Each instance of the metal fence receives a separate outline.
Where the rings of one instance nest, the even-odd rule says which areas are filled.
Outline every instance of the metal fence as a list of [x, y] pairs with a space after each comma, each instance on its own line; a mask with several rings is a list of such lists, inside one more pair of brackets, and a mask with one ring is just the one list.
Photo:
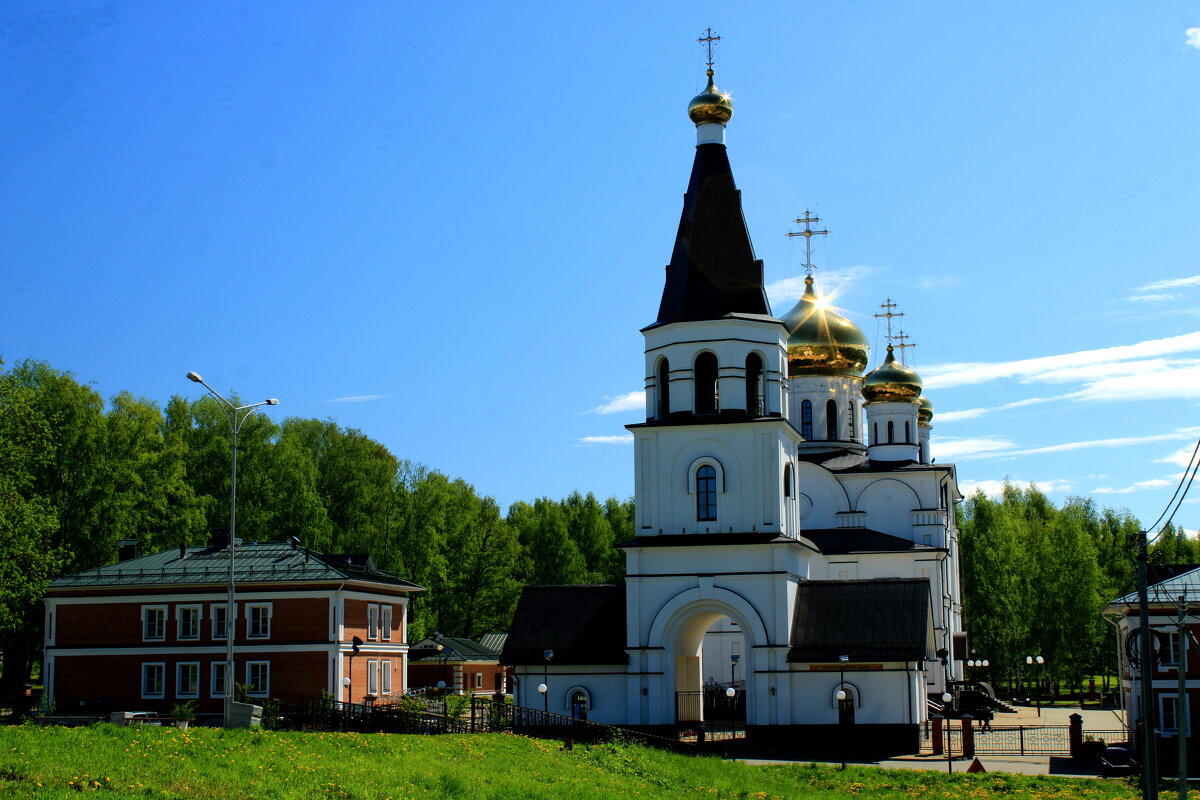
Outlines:
[[[992, 726], [986, 729], [975, 728], [973, 732], [975, 755], [1070, 756], [1070, 726]], [[942, 730], [943, 746], [948, 745], [951, 756], [963, 755], [962, 726], [951, 724]], [[1128, 736], [1124, 730], [1104, 730], [1100, 731], [1084, 731], [1084, 737], [1109, 742], [1122, 741]], [[934, 749], [932, 726], [929, 722], [922, 725], [922, 752], [929, 753]]]

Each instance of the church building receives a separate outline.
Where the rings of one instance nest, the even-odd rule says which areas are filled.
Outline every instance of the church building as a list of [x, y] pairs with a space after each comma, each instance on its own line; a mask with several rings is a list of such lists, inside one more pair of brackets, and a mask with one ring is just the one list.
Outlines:
[[515, 666], [517, 704], [662, 733], [705, 724], [715, 691], [733, 698], [749, 739], [778, 744], [820, 744], [853, 728], [854, 741], [880, 751], [915, 752], [931, 703], [961, 676], [965, 656], [954, 505], [961, 498], [953, 465], [935, 464], [930, 452], [931, 408], [917, 373], [900, 362], [889, 343], [883, 361], [871, 371], [868, 340], [856, 325], [826, 306], [809, 271], [803, 299], [782, 317], [772, 314], [764, 287], [762, 262], [755, 258], [724, 141], [733, 103], [714, 86], [710, 61], [707, 87], [687, 108], [698, 134], [694, 162], [657, 316], [644, 330], [646, 421], [627, 426], [634, 438], [636, 535], [624, 544], [627, 580], [620, 586], [528, 586], [522, 595], [501, 661]]

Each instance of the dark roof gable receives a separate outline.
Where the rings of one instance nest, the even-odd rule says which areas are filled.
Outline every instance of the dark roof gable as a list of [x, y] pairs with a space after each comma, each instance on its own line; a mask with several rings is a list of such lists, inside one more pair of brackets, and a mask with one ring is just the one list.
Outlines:
[[932, 658], [933, 623], [929, 581], [925, 579], [884, 578], [867, 580], [807, 581], [798, 584], [791, 644], [787, 658], [788, 662], [835, 662], [844, 654], [853, 662], [876, 661], [915, 661]]
[[625, 649], [625, 588], [619, 585], [577, 585], [573, 586], [526, 586], [519, 600], [512, 624], [500, 658], [500, 663], [508, 665], [544, 664], [543, 652], [547, 649], [554, 650], [553, 664], [627, 664], [628, 658]]

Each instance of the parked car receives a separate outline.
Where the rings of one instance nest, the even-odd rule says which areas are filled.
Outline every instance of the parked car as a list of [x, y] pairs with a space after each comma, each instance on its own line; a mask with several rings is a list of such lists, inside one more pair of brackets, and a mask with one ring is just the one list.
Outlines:
[[1140, 771], [1140, 766], [1129, 747], [1124, 745], [1106, 747], [1100, 758], [1101, 772], [1102, 777], [1115, 777], [1133, 774]]

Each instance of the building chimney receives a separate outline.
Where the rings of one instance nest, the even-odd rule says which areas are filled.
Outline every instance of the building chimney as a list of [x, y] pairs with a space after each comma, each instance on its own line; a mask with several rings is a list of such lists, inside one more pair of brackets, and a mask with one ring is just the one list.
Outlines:
[[123, 539], [117, 542], [118, 550], [118, 562], [124, 562], [141, 556], [141, 542], [137, 539]]
[[228, 528], [218, 528], [212, 530], [212, 547], [216, 550], [224, 549], [228, 547], [230, 537]]

